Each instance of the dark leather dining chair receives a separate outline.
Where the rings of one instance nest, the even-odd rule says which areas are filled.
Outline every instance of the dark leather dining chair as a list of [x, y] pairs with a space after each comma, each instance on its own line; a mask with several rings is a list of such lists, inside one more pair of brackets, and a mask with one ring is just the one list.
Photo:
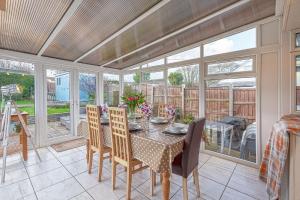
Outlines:
[[205, 123], [205, 118], [200, 119], [192, 122], [189, 126], [188, 132], [185, 138], [183, 150], [183, 152], [176, 156], [172, 164], [172, 173], [173, 173], [177, 175], [182, 176], [183, 180], [183, 196], [185, 200], [189, 199], [188, 198], [187, 183], [187, 178], [193, 171], [194, 183], [196, 187], [198, 197], [200, 197], [199, 175], [198, 172], [198, 162], [200, 147], [201, 140], [204, 127]]

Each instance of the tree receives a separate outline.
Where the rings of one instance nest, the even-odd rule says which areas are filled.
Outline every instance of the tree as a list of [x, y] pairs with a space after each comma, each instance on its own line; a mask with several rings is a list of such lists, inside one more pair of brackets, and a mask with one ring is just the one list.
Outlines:
[[181, 85], [183, 82], [183, 78], [184, 80], [182, 73], [181, 73], [177, 71], [175, 72], [171, 72], [168, 77], [169, 83], [172, 85]]
[[[134, 82], [138, 84], [141, 82], [141, 74], [137, 72], [136, 72], [133, 78]], [[143, 80], [150, 80], [150, 73], [149, 72], [145, 72], [144, 74], [143, 72]]]
[[197, 65], [195, 66], [185, 66], [180, 69], [180, 71], [183, 76], [184, 82], [187, 87], [191, 87], [196, 85], [198, 83], [199, 79], [199, 75], [198, 70], [199, 72]]

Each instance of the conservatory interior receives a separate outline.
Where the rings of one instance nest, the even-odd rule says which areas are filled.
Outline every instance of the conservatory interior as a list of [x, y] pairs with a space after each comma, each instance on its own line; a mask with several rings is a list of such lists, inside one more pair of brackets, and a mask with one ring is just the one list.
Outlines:
[[1, 173], [0, 200], [70, 200], [133, 199], [182, 199], [229, 200], [250, 199], [268, 200], [272, 199], [299, 200], [300, 173], [300, 137], [300, 48], [300, 0], [113, 0], [58, 0], [54, 1], [40, 0], [0, 0], [0, 169]]

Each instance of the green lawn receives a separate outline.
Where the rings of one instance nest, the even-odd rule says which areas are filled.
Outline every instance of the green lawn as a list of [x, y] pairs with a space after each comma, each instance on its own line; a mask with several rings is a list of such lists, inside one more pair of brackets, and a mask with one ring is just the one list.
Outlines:
[[[48, 115], [57, 114], [68, 113], [70, 112], [70, 108], [68, 107], [48, 107], [47, 110]], [[30, 116], [33, 116], [34, 114], [34, 108], [33, 106], [31, 107], [24, 107], [20, 108], [20, 110], [25, 112], [29, 113]]]
[[34, 103], [34, 101], [32, 100], [17, 100], [16, 103], [18, 105], [33, 105]]

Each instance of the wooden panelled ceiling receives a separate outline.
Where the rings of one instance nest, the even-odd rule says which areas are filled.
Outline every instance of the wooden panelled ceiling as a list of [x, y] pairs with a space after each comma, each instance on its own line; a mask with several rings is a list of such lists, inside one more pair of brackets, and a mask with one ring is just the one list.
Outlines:
[[4, 11], [0, 10], [0, 48], [5, 49], [34, 54], [36, 54], [45, 42], [64, 14], [72, 2], [72, 0], [57, 0], [53, 1], [47, 0], [6, 0], [6, 7]]
[[[37, 54], [50, 35], [54, 38], [46, 48], [42, 56], [52, 57], [60, 59], [74, 61], [116, 32], [157, 4], [161, 0], [83, 0], [75, 12], [55, 37], [51, 34], [68, 9], [73, 1], [69, 0], [6, 0], [6, 11], [0, 11], [0, 48], [30, 53]], [[104, 65], [111, 68], [122, 69], [180, 48], [264, 18], [274, 15], [275, 11], [275, 0], [252, 0], [229, 11], [206, 21], [196, 26], [158, 43], [152, 45], [128, 56], [123, 56], [177, 30], [235, 3], [240, 0], [170, 0], [168, 3], [130, 28], [81, 59], [79, 62], [94, 65]], [[111, 62], [122, 56], [125, 58]]]
[[[120, 69], [132, 66], [133, 65], [159, 56], [175, 50], [209, 38], [216, 35], [232, 30], [239, 27], [256, 21], [264, 18], [270, 16], [274, 15], [275, 9], [275, 4], [273, 0], [252, 0], [252, 1], [228, 12], [213, 18], [203, 23], [180, 34], [163, 41], [124, 58], [114, 62], [105, 67]], [[113, 60], [112, 58], [109, 60]]]
[[156, 4], [160, 0], [88, 0], [84, 0], [75, 13], [65, 26], [55, 38], [54, 40], [46, 50], [43, 55], [46, 56], [69, 60], [75, 60], [102, 41], [146, 11]]

